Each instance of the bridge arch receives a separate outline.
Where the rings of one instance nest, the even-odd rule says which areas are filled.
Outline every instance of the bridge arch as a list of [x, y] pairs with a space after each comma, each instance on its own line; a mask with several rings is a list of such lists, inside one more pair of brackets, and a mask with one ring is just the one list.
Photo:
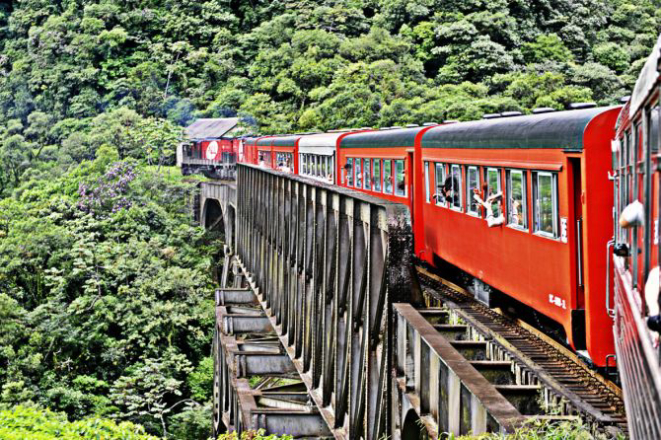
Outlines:
[[225, 232], [225, 225], [223, 209], [219, 200], [208, 198], [204, 201], [204, 205], [202, 209], [201, 222], [203, 227], [208, 230], [217, 230], [223, 233]]

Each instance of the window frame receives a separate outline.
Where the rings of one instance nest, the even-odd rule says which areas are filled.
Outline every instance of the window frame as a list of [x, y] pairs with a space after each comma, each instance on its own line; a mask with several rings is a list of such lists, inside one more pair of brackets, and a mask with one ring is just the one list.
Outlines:
[[372, 187], [371, 178], [372, 177], [371, 172], [371, 164], [372, 160], [368, 158], [366, 158], [363, 162], [363, 177], [364, 181], [363, 184], [363, 189], [371, 191]]
[[[436, 199], [434, 204], [435, 206], [448, 207], [447, 203], [444, 197], [441, 202], [439, 202], [440, 196], [442, 196], [441, 192], [439, 192], [439, 188], [443, 187], [447, 174], [447, 170], [444, 163], [440, 162], [434, 162], [434, 178], [436, 187], [435, 190]], [[440, 186], [439, 183], [439, 169], [441, 170], [440, 177]]]
[[354, 187], [360, 189], [362, 189], [362, 158], [355, 158], [354, 162], [355, 172], [355, 178]]
[[[346, 160], [345, 168], [346, 172], [344, 174], [346, 175], [346, 179], [345, 183], [347, 187], [349, 187], [353, 186], [354, 163], [353, 157], [347, 157]], [[346, 170], [346, 165], [350, 165], [348, 170]]]
[[[538, 236], [550, 239], [557, 240], [559, 239], [559, 217], [558, 194], [558, 180], [557, 173], [546, 171], [533, 171], [533, 205], [534, 213], [533, 218], [534, 222], [533, 227], [533, 233]], [[554, 232], [550, 233], [540, 229], [541, 223], [539, 200], [539, 180], [540, 176], [552, 178], [551, 179], [552, 227]]]
[[[462, 195], [463, 191], [463, 183], [462, 166], [459, 164], [449, 164], [450, 177], [452, 177], [451, 184], [453, 195], [453, 199], [450, 204], [450, 208], [455, 211], [463, 212], [463, 199]], [[459, 171], [458, 172], [457, 182], [458, 184], [458, 189], [454, 187], [455, 179], [455, 170]], [[458, 205], [455, 205], [455, 195], [458, 195]]]
[[[506, 192], [507, 202], [506, 206], [507, 210], [507, 226], [518, 230], [525, 231], [529, 231], [528, 204], [528, 197], [527, 193], [528, 179], [528, 175], [527, 170], [521, 169], [506, 169]], [[513, 205], [512, 194], [513, 183], [512, 176], [515, 175], [521, 175], [522, 201], [519, 215], [523, 220], [523, 225], [519, 225], [512, 222]]]
[[[487, 186], [487, 192], [481, 196], [485, 202], [489, 195], [490, 186], [489, 179], [489, 173], [495, 170], [497, 177], [497, 189], [493, 194], [502, 193], [502, 172], [501, 168], [493, 167], [485, 167], [484, 172], [485, 182]], [[498, 217], [503, 214], [503, 210], [502, 202], [492, 203], [492, 213], [494, 204], [495, 205], [499, 206], [499, 210], [497, 214], [494, 211], [494, 217]]]
[[[395, 170], [394, 177], [394, 195], [400, 197], [407, 197], [406, 172], [406, 163], [405, 159], [394, 159]], [[401, 168], [403, 183], [403, 192], [400, 193], [398, 182], [398, 165], [401, 164], [402, 170]]]
[[[481, 188], [480, 167], [476, 165], [466, 165], [466, 214], [479, 218], [481, 218], [481, 207], [478, 202], [474, 200], [473, 194], [473, 190], [476, 189], [480, 192]], [[470, 175], [471, 171], [474, 171], [477, 178], [476, 186], [473, 189], [470, 185]], [[473, 210], [471, 208], [474, 203], [476, 208], [477, 209]]]
[[[391, 159], [384, 159], [383, 163], [384, 165], [383, 178], [383, 182], [384, 194], [394, 195], [393, 162]], [[389, 176], [389, 180], [386, 180], [386, 165], [388, 165], [389, 170], [388, 172]], [[390, 183], [390, 191], [388, 191], [386, 183]]]
[[425, 197], [425, 202], [430, 204], [431, 200], [430, 187], [430, 165], [429, 161], [425, 161], [424, 164], [424, 175]]
[[[374, 177], [373, 191], [378, 192], [382, 192], [382, 174], [381, 159], [373, 159], [372, 170]], [[378, 176], [377, 173], [377, 168], [378, 170]]]

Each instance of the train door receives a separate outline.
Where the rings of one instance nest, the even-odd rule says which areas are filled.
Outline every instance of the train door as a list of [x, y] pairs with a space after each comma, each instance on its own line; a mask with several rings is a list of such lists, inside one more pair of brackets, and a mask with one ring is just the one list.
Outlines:
[[572, 216], [569, 220], [566, 225], [561, 225], [561, 228], [565, 229], [573, 228], [574, 234], [567, 230], [560, 231], [562, 236], [569, 237], [574, 237], [571, 244], [575, 254], [575, 272], [576, 284], [574, 288], [576, 293], [576, 309], [572, 310], [572, 325], [573, 341], [576, 349], [580, 350], [585, 348], [585, 273], [584, 264], [585, 258], [584, 235], [583, 200], [583, 190], [581, 164], [581, 157], [574, 157], [568, 159], [570, 170], [569, 177], [572, 190], [570, 202], [573, 208], [570, 212]]

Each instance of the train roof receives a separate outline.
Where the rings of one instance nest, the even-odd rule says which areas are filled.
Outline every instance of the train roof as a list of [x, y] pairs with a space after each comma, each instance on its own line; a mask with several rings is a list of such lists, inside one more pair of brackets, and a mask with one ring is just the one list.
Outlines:
[[301, 135], [282, 135], [280, 136], [267, 136], [260, 138], [257, 142], [257, 146], [269, 146], [290, 147], [294, 147], [298, 139], [302, 137]]
[[281, 147], [295, 147], [297, 142], [303, 135], [293, 135], [291, 136], [282, 136], [271, 138], [272, 146]]
[[421, 144], [423, 148], [491, 148], [495, 149], [524, 148], [583, 150], [584, 131], [589, 122], [599, 115], [614, 107], [603, 107], [577, 110], [555, 112], [506, 118], [490, 119], [437, 126], [426, 132], [422, 137]]
[[314, 134], [303, 137], [298, 143], [300, 153], [307, 153], [329, 155], [334, 154], [338, 139], [342, 136], [348, 135], [351, 132], [343, 131], [342, 132], [338, 132]]
[[430, 127], [416, 127], [412, 128], [387, 129], [383, 130], [359, 132], [350, 134], [342, 139], [341, 144], [341, 148], [384, 148], [407, 147], [413, 147], [416, 136], [419, 132]]

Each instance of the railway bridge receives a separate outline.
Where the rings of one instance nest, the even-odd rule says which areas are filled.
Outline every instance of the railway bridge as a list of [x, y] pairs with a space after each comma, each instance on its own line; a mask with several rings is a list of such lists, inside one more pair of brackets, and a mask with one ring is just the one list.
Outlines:
[[[216, 322], [214, 341], [214, 433], [263, 429], [268, 432], [306, 438], [379, 439], [385, 436], [397, 439], [436, 438], [446, 432], [461, 434], [511, 431], [528, 417], [571, 417], [578, 412], [594, 421], [613, 426], [625, 423], [595, 400], [594, 405], [544, 371], [534, 359], [535, 352], [526, 352], [511, 341], [501, 340], [468, 312], [461, 302], [436, 295], [452, 286], [441, 280], [421, 284], [411, 261], [412, 225], [407, 207], [301, 177], [242, 164], [237, 167], [236, 180], [201, 183], [196, 209], [201, 225], [225, 233], [224, 256], [219, 284], [215, 292]], [[524, 335], [515, 339], [526, 343]]]

